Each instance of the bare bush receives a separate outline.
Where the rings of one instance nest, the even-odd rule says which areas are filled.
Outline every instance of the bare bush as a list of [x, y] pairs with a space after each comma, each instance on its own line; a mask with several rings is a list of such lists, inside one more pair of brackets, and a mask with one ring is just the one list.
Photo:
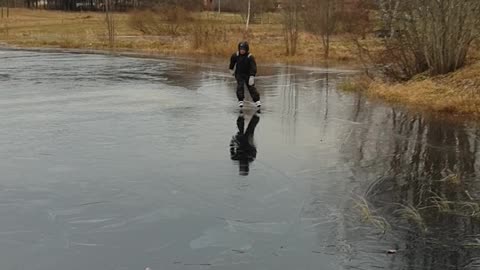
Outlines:
[[141, 32], [146, 35], [162, 35], [168, 33], [166, 25], [165, 27], [166, 22], [162, 18], [161, 16], [150, 10], [148, 11], [141, 11], [132, 13], [129, 18], [129, 25], [134, 29]]
[[193, 19], [190, 12], [179, 6], [164, 6], [151, 10], [135, 12], [130, 15], [129, 24], [132, 28], [148, 35], [169, 35], [176, 36], [180, 34], [181, 28], [192, 21]]
[[190, 11], [180, 6], [176, 5], [173, 6], [169, 5], [163, 5], [165, 6], [161, 6], [154, 9], [155, 13], [159, 15], [163, 20], [172, 23], [181, 23], [193, 20]]
[[469, 49], [473, 41], [478, 38], [480, 22], [480, 0], [444, 0], [440, 1], [428, 0], [378, 0], [378, 7], [380, 11], [383, 28], [388, 31], [384, 39], [384, 46], [385, 50], [380, 60], [384, 61], [386, 73], [393, 78], [402, 80], [411, 78], [419, 73], [428, 72], [432, 75], [443, 74], [454, 71], [464, 66]]
[[226, 26], [219, 25], [206, 23], [199, 23], [192, 25], [194, 26], [190, 29], [192, 49], [203, 49], [207, 51], [215, 51], [215, 47], [227, 42], [227, 34], [229, 30]]
[[[336, 29], [335, 29], [337, 33], [347, 33], [357, 35], [362, 39], [366, 39], [367, 34], [371, 32], [373, 27], [373, 23], [370, 18], [370, 12], [374, 7], [371, 0], [357, 0], [349, 5], [341, 4], [339, 9], [336, 13], [337, 19], [337, 25]], [[339, 1], [344, 1], [342, 0], [336, 0]]]

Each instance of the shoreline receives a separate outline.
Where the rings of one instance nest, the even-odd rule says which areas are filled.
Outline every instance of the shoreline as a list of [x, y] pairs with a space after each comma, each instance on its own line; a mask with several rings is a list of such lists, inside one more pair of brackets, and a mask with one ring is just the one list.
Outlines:
[[[207, 63], [218, 63], [225, 62], [227, 67], [229, 62], [229, 58], [217, 56], [211, 56], [209, 57], [203, 54], [185, 53], [166, 54], [161, 52], [157, 53], [153, 52], [149, 53], [139, 50], [126, 50], [124, 49], [114, 50], [79, 48], [68, 48], [45, 46], [36, 47], [24, 46], [2, 42], [0, 42], [0, 50], [9, 51], [26, 51], [46, 53], [59, 53], [82, 54], [99, 55], [121, 57], [130, 57], [148, 59], [167, 60], [184, 61], [201, 60]], [[261, 65], [267, 67], [289, 66], [292, 67], [312, 69], [338, 69], [353, 73], [357, 73], [360, 69], [360, 64], [354, 62], [346, 63], [319, 63], [312, 65], [307, 63], [297, 62], [263, 61]]]
[[[0, 49], [52, 53], [62, 53], [118, 56], [202, 64], [214, 64], [227, 71], [230, 55], [235, 51], [237, 42], [245, 38], [240, 18], [228, 14], [207, 18], [202, 14], [195, 14], [199, 22], [206, 22], [205, 29], [196, 29], [189, 25], [178, 25], [184, 27], [180, 35], [170, 35], [166, 32], [151, 36], [146, 36], [133, 27], [130, 21], [132, 14], [120, 13], [116, 15], [117, 37], [115, 50], [109, 49], [104, 30], [105, 24], [103, 14], [90, 12], [68, 13], [57, 11], [18, 9], [12, 9], [10, 18], [0, 25]], [[339, 81], [339, 90], [359, 92], [376, 102], [397, 105], [416, 111], [446, 115], [453, 118], [469, 118], [480, 119], [480, 66], [480, 62], [472, 62], [461, 70], [447, 75], [432, 77], [417, 78], [407, 82], [395, 83], [386, 82], [379, 76], [369, 81], [362, 81], [360, 74], [364, 67], [356, 49], [347, 36], [337, 35], [331, 40], [331, 56], [329, 60], [323, 59], [323, 45], [311, 34], [301, 32], [296, 56], [286, 56], [281, 25], [277, 22], [265, 24], [252, 24], [248, 39], [252, 46], [252, 52], [260, 66], [267, 68], [286, 66], [324, 72], [328, 70], [343, 70], [353, 73], [347, 75], [344, 81]], [[197, 37], [204, 38], [209, 33], [215, 33], [197, 47], [193, 44]], [[370, 35], [365, 42], [378, 47], [378, 40]], [[476, 48], [472, 55], [479, 52], [480, 48]], [[472, 56], [471, 61], [477, 60]]]
[[[395, 84], [376, 81], [369, 82], [366, 89], [364, 85], [361, 87], [357, 87], [365, 82], [358, 83], [358, 77], [350, 82], [350, 89], [346, 89], [340, 84], [337, 90], [345, 92], [358, 92], [365, 96], [373, 102], [384, 104], [393, 108], [403, 109], [413, 114], [421, 113], [423, 117], [432, 118], [449, 122], [467, 121], [472, 122], [477, 122], [480, 118], [480, 93], [478, 96], [479, 108], [478, 112], [468, 113], [460, 113], [450, 106], [449, 109], [434, 109], [426, 102], [419, 104], [407, 99], [409, 98], [408, 87], [415, 88], [416, 84], [421, 84], [425, 81], [416, 81]], [[194, 56], [188, 55], [169, 55], [158, 53], [148, 53], [136, 51], [131, 51], [121, 50], [115, 51], [96, 49], [42, 47], [23, 47], [0, 42], [0, 50], [9, 51], [24, 51], [46, 53], [59, 53], [82, 54], [98, 55], [120, 57], [131, 57], [144, 59], [191, 62], [195, 60], [201, 60], [205, 63], [219, 63], [226, 60], [217, 56], [211, 57], [207, 57], [204, 55]], [[310, 70], [317, 69], [340, 69], [347, 72], [351, 72], [354, 77], [359, 72], [360, 68], [347, 67], [343, 65], [330, 65], [326, 67], [321, 65], [314, 66], [306, 64], [291, 64], [278, 62], [276, 63], [266, 63], [262, 65], [266, 67], [289, 66], [299, 68], [306, 68]], [[446, 97], [438, 93], [433, 95], [433, 99], [441, 102]], [[467, 70], [474, 65], [470, 65], [457, 72]], [[432, 94], [432, 89], [424, 89]], [[431, 80], [436, 78], [430, 78], [426, 80]], [[398, 94], [403, 92], [403, 96]], [[433, 85], [436, 85], [435, 79]]]
[[412, 112], [432, 116], [447, 121], [452, 121], [465, 120], [478, 122], [480, 119], [480, 75], [480, 63], [475, 63], [466, 66], [459, 70], [450, 74], [423, 78], [404, 82], [387, 82], [377, 78], [373, 80], [360, 76], [355, 77], [341, 85], [340, 89], [347, 92], [358, 92], [374, 102], [381, 102], [390, 106], [399, 107], [404, 108]]

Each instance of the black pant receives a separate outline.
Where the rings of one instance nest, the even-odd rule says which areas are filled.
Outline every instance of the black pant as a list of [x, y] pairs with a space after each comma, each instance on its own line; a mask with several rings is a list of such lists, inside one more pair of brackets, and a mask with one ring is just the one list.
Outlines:
[[254, 85], [252, 86], [248, 85], [249, 76], [247, 75], [236, 74], [237, 86], [237, 97], [239, 101], [243, 101], [244, 99], [244, 89], [245, 85], [246, 85], [253, 100], [255, 102], [260, 100], [260, 98], [259, 94]]

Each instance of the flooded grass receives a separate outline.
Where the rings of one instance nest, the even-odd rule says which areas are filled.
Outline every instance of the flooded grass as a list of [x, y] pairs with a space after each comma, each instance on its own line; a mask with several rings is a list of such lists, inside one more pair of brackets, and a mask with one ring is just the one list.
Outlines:
[[364, 198], [359, 198], [359, 199], [355, 201], [355, 206], [353, 207], [357, 210], [360, 217], [363, 223], [371, 225], [376, 228], [379, 229], [384, 235], [391, 227], [390, 225], [384, 217], [375, 214], [371, 209], [366, 199]]
[[394, 211], [394, 214], [399, 216], [402, 220], [410, 222], [417, 226], [421, 233], [425, 234], [428, 230], [427, 226], [423, 217], [419, 209], [409, 205], [403, 205], [399, 204], [400, 209]]
[[[440, 212], [455, 215], [467, 217], [480, 218], [480, 203], [475, 201], [455, 201], [449, 200], [443, 195], [438, 195], [436, 194], [428, 199], [431, 203], [431, 206]], [[464, 193], [469, 195], [467, 191]]]
[[355, 201], [354, 206], [358, 211], [361, 221], [385, 232], [393, 227], [397, 229], [403, 224], [408, 224], [422, 235], [425, 236], [430, 233], [430, 228], [435, 228], [440, 225], [442, 219], [463, 218], [478, 220], [480, 217], [480, 200], [473, 198], [467, 188], [462, 184], [464, 180], [460, 175], [451, 173], [439, 180], [433, 181], [428, 185], [423, 185], [417, 193], [419, 200], [414, 204], [402, 202], [392, 202], [376, 208], [371, 207], [367, 197], [363, 197]]

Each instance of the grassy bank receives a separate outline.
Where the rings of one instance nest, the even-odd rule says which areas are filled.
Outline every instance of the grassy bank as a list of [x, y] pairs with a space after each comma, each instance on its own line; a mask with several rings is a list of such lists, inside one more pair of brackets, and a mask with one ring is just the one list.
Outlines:
[[[282, 29], [282, 25], [278, 21], [278, 15], [271, 15], [265, 19], [264, 23], [252, 24], [249, 32], [245, 33], [242, 18], [238, 15], [226, 14], [220, 15], [213, 13], [194, 14], [194, 21], [182, 23], [181, 25], [166, 25], [166, 27], [179, 27], [175, 34], [163, 33], [154, 35], [142, 33], [131, 24], [131, 14], [119, 13], [115, 15], [116, 36], [115, 49], [119, 51], [132, 51], [140, 53], [160, 55], [195, 55], [228, 57], [236, 48], [236, 44], [246, 36], [251, 44], [252, 50], [259, 61], [270, 62], [284, 62], [311, 64], [321, 64], [324, 60], [322, 46], [318, 39], [310, 35], [304, 34], [300, 35], [298, 54], [293, 57], [286, 56]], [[40, 10], [12, 9], [9, 19], [0, 20], [0, 42], [5, 44], [23, 47], [45, 47], [108, 50], [109, 46], [104, 14], [91, 12], [73, 13]], [[350, 62], [355, 61], [355, 46], [346, 41], [346, 37], [336, 37], [332, 43], [331, 61], [338, 62]]]
[[453, 73], [446, 75], [430, 77], [426, 76], [418, 76], [412, 80], [404, 83], [390, 83], [378, 80], [372, 80], [365, 77], [357, 78], [345, 83], [343, 86], [344, 90], [357, 91], [362, 91], [370, 97], [396, 104], [401, 104], [416, 110], [445, 113], [451, 115], [480, 118], [480, 62], [475, 62]]

